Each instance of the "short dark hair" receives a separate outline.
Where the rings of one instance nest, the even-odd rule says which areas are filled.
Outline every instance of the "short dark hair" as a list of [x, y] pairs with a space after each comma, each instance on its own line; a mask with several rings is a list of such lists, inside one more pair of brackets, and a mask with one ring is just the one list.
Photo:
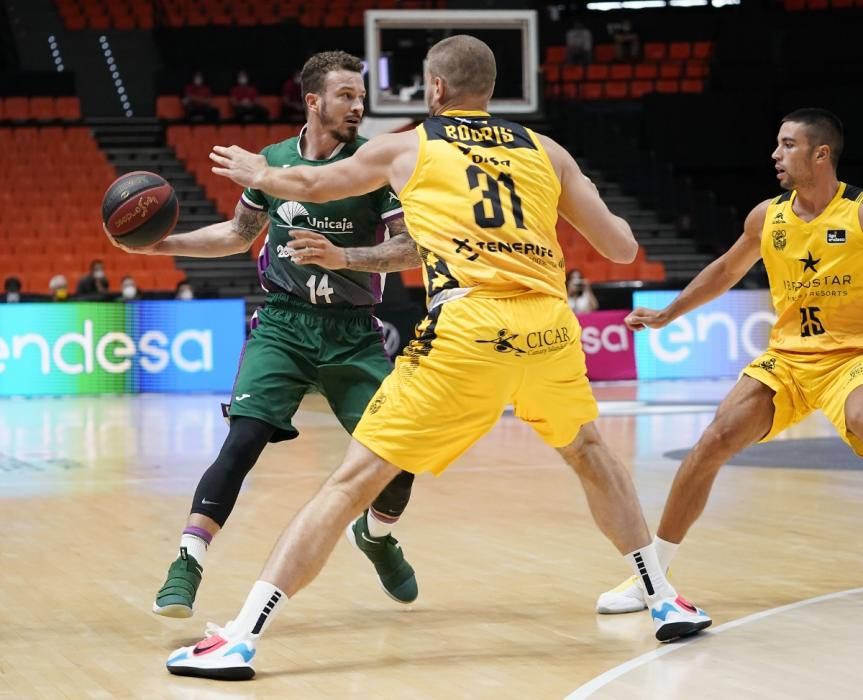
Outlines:
[[782, 123], [789, 122], [801, 123], [805, 126], [810, 143], [815, 147], [826, 144], [830, 149], [832, 166], [837, 167], [844, 147], [844, 131], [842, 123], [838, 117], [830, 111], [819, 108], [802, 108], [791, 112], [782, 119]]
[[20, 279], [14, 276], [10, 276], [5, 279], [4, 286], [4, 290], [7, 292], [20, 292], [22, 285]]
[[323, 92], [326, 76], [332, 71], [344, 70], [358, 73], [362, 73], [362, 60], [341, 50], [316, 53], [307, 60], [301, 71], [301, 90], [303, 98], [310, 93], [319, 93]]
[[487, 44], [475, 37], [468, 35], [454, 35], [437, 43], [430, 48], [427, 55], [428, 70], [432, 77], [440, 77], [446, 82], [453, 97], [474, 96], [488, 97], [492, 93], [496, 78], [496, 61], [493, 53]]

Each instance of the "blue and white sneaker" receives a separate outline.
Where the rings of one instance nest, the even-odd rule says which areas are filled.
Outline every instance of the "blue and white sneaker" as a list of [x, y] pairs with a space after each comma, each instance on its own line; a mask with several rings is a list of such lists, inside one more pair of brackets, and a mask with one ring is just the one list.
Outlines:
[[256, 653], [255, 644], [257, 636], [248, 634], [242, 635], [232, 635], [229, 629], [231, 622], [224, 628], [209, 622], [206, 629], [206, 637], [194, 646], [182, 647], [173, 652], [166, 663], [167, 670], [174, 675], [188, 676], [220, 680], [250, 680], [256, 674], [251, 662]]
[[650, 610], [652, 618], [655, 624], [655, 634], [658, 641], [665, 642], [694, 634], [712, 625], [712, 619], [702, 610], [697, 608], [679, 594], [676, 598], [667, 598], [661, 599], [652, 604]]

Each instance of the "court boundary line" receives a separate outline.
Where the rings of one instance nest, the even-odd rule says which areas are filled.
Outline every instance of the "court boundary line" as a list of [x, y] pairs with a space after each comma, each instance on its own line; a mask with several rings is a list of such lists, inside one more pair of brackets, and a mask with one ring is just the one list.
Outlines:
[[608, 670], [579, 687], [563, 699], [565, 700], [584, 700], [627, 673], [666, 655], [696, 643], [705, 641], [722, 632], [754, 622], [764, 618], [829, 600], [863, 593], [863, 587], [860, 587], [826, 594], [758, 612], [720, 625], [708, 633], [698, 635], [687, 641], [674, 643], [638, 656]]

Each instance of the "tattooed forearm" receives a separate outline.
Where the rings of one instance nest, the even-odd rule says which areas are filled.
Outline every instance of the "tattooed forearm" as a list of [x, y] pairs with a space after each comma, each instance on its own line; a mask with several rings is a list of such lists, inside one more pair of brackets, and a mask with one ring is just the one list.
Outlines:
[[393, 272], [418, 267], [421, 263], [416, 244], [409, 235], [403, 219], [398, 219], [388, 224], [391, 237], [386, 241], [372, 247], [354, 247], [345, 249], [346, 267], [353, 270], [372, 272]]
[[242, 202], [238, 202], [236, 206], [234, 218], [232, 221], [232, 231], [250, 245], [260, 233], [265, 224], [267, 223], [268, 215], [266, 211], [259, 211], [248, 208]]

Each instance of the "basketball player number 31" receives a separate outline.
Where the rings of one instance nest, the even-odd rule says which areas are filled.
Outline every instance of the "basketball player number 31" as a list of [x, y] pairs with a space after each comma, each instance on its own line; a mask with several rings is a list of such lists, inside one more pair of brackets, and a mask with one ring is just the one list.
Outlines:
[[[508, 173], [501, 172], [495, 180], [491, 175], [475, 165], [470, 165], [466, 171], [468, 183], [471, 190], [481, 186], [480, 176], [484, 176], [486, 188], [481, 190], [482, 200], [476, 203], [473, 208], [476, 222], [481, 228], [498, 228], [504, 225], [504, 213], [501, 202], [499, 182], [510, 191], [511, 209], [516, 228], [525, 229], [521, 200], [517, 193], [514, 180]], [[491, 214], [487, 214], [486, 201], [491, 204]]]
[[309, 289], [310, 293], [310, 300], [312, 304], [318, 304], [318, 298], [324, 297], [326, 303], [332, 303], [331, 295], [336, 291], [328, 285], [328, 274], [323, 274], [318, 284], [316, 275], [311, 276], [307, 281], [306, 285]]

